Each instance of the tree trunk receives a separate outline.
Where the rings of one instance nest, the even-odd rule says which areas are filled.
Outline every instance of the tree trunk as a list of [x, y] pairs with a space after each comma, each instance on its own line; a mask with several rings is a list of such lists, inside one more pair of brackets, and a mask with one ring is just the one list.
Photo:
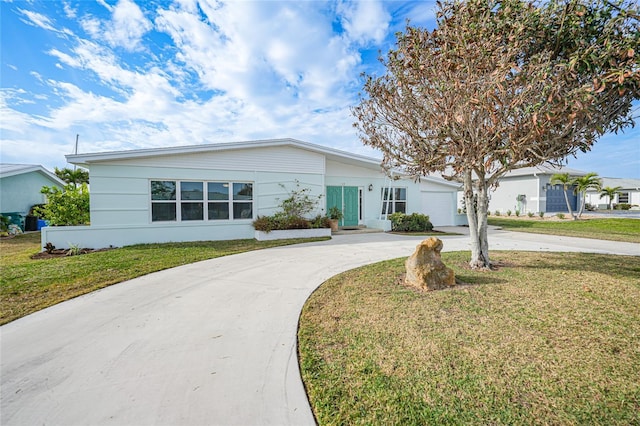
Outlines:
[[571, 208], [567, 193], [567, 187], [565, 186], [563, 186], [563, 192], [565, 200], [568, 210], [569, 213], [575, 221], [577, 218], [575, 214], [573, 212]]
[[585, 198], [586, 193], [581, 193], [583, 192], [579, 193], [580, 203], [580, 207], [579, 211], [577, 215], [577, 218], [581, 218], [582, 215], [584, 210], [586, 201], [586, 196]]
[[464, 195], [470, 234], [471, 250], [470, 267], [474, 269], [486, 269], [490, 267], [488, 247], [487, 224], [487, 214], [488, 202], [486, 183], [483, 178], [478, 181], [477, 204], [477, 208], [474, 198], [473, 182], [472, 178], [471, 171], [467, 171], [464, 176], [463, 183]]

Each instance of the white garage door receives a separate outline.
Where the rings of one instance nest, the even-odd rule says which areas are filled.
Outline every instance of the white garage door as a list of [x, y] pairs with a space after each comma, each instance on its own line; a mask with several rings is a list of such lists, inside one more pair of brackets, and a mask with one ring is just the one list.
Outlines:
[[430, 220], [434, 226], [450, 226], [454, 225], [455, 199], [455, 193], [449, 192], [443, 192], [421, 191], [422, 203], [422, 212], [430, 217]]

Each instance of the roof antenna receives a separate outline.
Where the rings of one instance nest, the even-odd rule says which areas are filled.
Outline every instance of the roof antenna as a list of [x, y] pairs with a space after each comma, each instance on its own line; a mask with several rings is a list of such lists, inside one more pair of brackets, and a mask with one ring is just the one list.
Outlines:
[[[78, 153], [78, 144], [79, 134], [76, 134], [75, 149], [75, 155], [79, 154]], [[73, 170], [76, 171], [77, 166], [74, 163], [74, 167]]]

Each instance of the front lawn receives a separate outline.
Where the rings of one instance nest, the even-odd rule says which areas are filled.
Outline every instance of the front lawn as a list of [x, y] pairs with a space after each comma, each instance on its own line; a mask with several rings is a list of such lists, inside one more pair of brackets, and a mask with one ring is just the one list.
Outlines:
[[398, 280], [404, 270], [403, 259], [391, 260], [349, 271], [326, 281], [305, 304], [299, 326], [299, 356], [303, 379], [315, 414], [320, 425], [352, 424], [473, 425], [586, 424], [619, 425], [640, 424], [640, 257], [566, 253], [492, 252], [493, 260], [502, 265], [496, 272], [472, 272], [465, 267], [470, 253], [443, 253], [443, 260], [454, 269], [458, 278], [468, 284], [453, 289], [424, 293], [399, 285]]
[[530, 220], [518, 218], [510, 218], [491, 216], [488, 219], [489, 225], [498, 226], [505, 230], [558, 235], [617, 241], [640, 243], [640, 219], [622, 218], [583, 219], [579, 220], [566, 219], [562, 220], [553, 220], [549, 217], [539, 220]]
[[88, 254], [51, 259], [32, 260], [30, 256], [40, 252], [40, 233], [18, 235], [13, 238], [0, 240], [0, 262], [2, 266], [0, 273], [0, 324], [3, 324], [65, 300], [120, 282], [153, 272], [199, 261], [253, 250], [325, 239], [287, 240], [257, 242], [253, 240], [217, 241], [139, 245]]

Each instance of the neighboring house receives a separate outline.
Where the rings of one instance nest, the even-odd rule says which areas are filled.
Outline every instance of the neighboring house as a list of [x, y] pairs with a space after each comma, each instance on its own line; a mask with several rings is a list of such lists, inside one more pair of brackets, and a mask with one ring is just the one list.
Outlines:
[[5, 216], [11, 216], [13, 223], [20, 221], [20, 225], [24, 231], [24, 220], [33, 205], [46, 203], [45, 195], [41, 193], [41, 188], [44, 186], [63, 188], [66, 183], [40, 165], [9, 164], [3, 163], [0, 166], [0, 213]]
[[[512, 170], [499, 180], [499, 186], [490, 195], [489, 210], [493, 215], [497, 210], [503, 214], [509, 210], [515, 214], [516, 210], [523, 214], [545, 212], [568, 212], [562, 185], [551, 185], [550, 180], [553, 175], [559, 173], [567, 173], [571, 176], [585, 176], [586, 172], [564, 167], [560, 168], [548, 165], [541, 165], [536, 167], [530, 167]], [[574, 193], [572, 188], [566, 191], [573, 211], [578, 205], [578, 196]]]
[[[621, 187], [612, 201], [613, 205], [622, 203], [626, 203], [634, 206], [640, 206], [640, 179], [624, 178], [608, 178], [602, 178], [602, 187], [609, 187], [613, 188], [617, 187]], [[588, 190], [585, 197], [586, 202], [600, 209], [608, 209], [609, 198], [606, 196], [600, 198], [600, 191], [592, 190]]]
[[344, 211], [342, 226], [363, 226], [388, 229], [389, 223], [382, 214], [384, 194], [390, 194], [385, 210], [391, 213], [396, 211], [428, 213], [435, 226], [454, 225], [456, 221], [456, 195], [459, 185], [435, 177], [387, 179], [380, 165], [380, 160], [291, 139], [268, 140], [85, 154], [67, 155], [69, 162], [89, 169], [91, 182], [91, 226], [43, 228], [42, 241], [63, 248], [71, 244], [95, 248], [157, 242], [236, 239], [255, 237], [251, 221], [258, 216], [269, 215], [277, 211], [280, 202], [299, 184], [301, 188], [309, 188], [311, 196], [323, 196], [316, 214], [326, 214], [327, 208], [336, 205]]

